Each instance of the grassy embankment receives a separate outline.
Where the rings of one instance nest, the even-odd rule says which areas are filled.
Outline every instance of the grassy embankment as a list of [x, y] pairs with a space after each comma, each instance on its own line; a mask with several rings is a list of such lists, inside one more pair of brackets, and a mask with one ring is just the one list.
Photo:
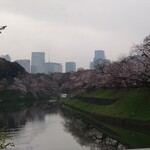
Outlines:
[[118, 100], [114, 103], [110, 105], [99, 105], [87, 103], [78, 99], [73, 99], [75, 98], [70, 99], [68, 98], [63, 101], [63, 104], [67, 105], [82, 111], [85, 112], [92, 114], [94, 113], [95, 114], [114, 117], [130, 119], [142, 121], [150, 121], [150, 89], [148, 88], [136, 88], [134, 89], [102, 89], [84, 94], [85, 95], [79, 95], [82, 97], [91, 97], [92, 100], [92, 96], [93, 97], [105, 99], [116, 99]]
[[[88, 116], [83, 113], [70, 108], [64, 106], [63, 109], [65, 113], [65, 115], [72, 119], [72, 120], [76, 120], [76, 118], [81, 119], [82, 117], [82, 121], [86, 124], [84, 124], [88, 132], [89, 128], [89, 126], [92, 126], [104, 134], [105, 134], [110, 137], [117, 140], [124, 145], [125, 145], [129, 148], [139, 148], [150, 147], [150, 133], [146, 128], [146, 133], [141, 130], [136, 130], [119, 127], [115, 125], [115, 126], [111, 124], [107, 124], [102, 122], [98, 122], [95, 119]], [[86, 130], [83, 130], [83, 132], [86, 131]]]

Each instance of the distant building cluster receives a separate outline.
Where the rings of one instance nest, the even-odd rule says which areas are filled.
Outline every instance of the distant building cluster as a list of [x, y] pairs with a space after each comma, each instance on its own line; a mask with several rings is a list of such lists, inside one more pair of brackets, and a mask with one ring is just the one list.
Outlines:
[[[63, 72], [63, 68], [61, 63], [51, 62], [50, 61], [48, 62], [45, 61], [45, 52], [32, 52], [31, 57], [31, 61], [27, 59], [23, 59], [17, 60], [15, 61], [23, 67], [24, 67], [26, 71], [33, 74], [42, 73], [48, 74], [53, 73], [59, 73]], [[93, 60], [90, 64], [90, 69], [96, 69], [98, 65], [102, 64], [106, 59], [105, 58], [105, 52], [102, 50], [95, 50], [95, 54]], [[72, 72], [81, 71], [85, 69], [81, 67], [80, 68], [76, 68], [76, 62], [74, 62], [70, 61], [65, 63], [65, 72]], [[11, 59], [9, 55], [8, 54], [6, 55], [2, 55], [1, 58], [3, 58], [7, 60], [7, 61], [11, 61]]]
[[58, 63], [50, 62], [45, 62], [45, 52], [32, 52], [31, 61], [31, 72], [32, 74], [41, 73], [50, 74], [48, 73], [62, 72], [62, 64]]
[[[26, 59], [22, 59], [14, 61], [17, 62], [19, 64], [29, 73], [35, 74], [40, 73], [44, 73], [46, 74], [58, 72], [62, 72], [62, 64], [58, 63], [50, 62], [45, 62], [45, 52], [32, 52], [31, 57], [31, 63], [30, 60]], [[7, 61], [11, 61], [11, 59], [9, 55], [8, 54], [6, 55], [2, 55], [1, 58], [3, 58], [7, 60]]]

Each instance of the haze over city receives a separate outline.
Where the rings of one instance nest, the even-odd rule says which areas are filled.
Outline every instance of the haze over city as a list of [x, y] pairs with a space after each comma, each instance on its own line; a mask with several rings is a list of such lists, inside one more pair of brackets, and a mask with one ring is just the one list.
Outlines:
[[0, 51], [0, 55], [10, 54], [12, 60], [21, 59], [31, 59], [31, 52], [41, 51], [46, 53], [46, 61], [50, 58], [52, 62], [56, 62], [64, 64], [67, 61], [73, 61], [77, 62], [77, 66], [80, 67], [89, 68], [89, 64], [92, 60], [94, 55], [94, 50], [101, 49], [105, 51], [106, 57], [111, 60], [116, 60], [120, 55], [128, 54], [133, 44], [138, 44], [142, 42], [143, 38], [149, 34], [150, 21], [147, 17], [147, 14], [150, 14], [150, 1], [148, 0], [99, 0], [60, 0], [29, 0], [31, 1], [23, 0], [0, 0], [0, 17], [1, 25], [7, 25], [8, 27], [3, 32], [0, 37], [1, 42]]

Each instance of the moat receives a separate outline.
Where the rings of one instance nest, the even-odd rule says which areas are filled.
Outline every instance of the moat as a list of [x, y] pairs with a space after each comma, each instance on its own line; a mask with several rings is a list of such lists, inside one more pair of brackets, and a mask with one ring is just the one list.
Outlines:
[[0, 113], [0, 122], [1, 128], [5, 126], [6, 132], [10, 132], [12, 135], [12, 140], [15, 146], [6, 148], [9, 150], [69, 150], [97, 150], [104, 149], [108, 150], [112, 149], [120, 149], [120, 150], [128, 148], [133, 148], [150, 147], [150, 135], [147, 133], [143, 133], [138, 131], [124, 129], [110, 125], [96, 123], [89, 119], [66, 107], [62, 107], [55, 105], [47, 107], [30, 108], [21, 110], [20, 111]]

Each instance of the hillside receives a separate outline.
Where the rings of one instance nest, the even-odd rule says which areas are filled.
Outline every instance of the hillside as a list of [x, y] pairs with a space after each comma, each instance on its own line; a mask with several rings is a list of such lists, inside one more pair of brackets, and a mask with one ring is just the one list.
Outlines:
[[[102, 89], [83, 94], [80, 95], [80, 98], [74, 98], [66, 99], [63, 103], [67, 105], [85, 112], [92, 114], [107, 116], [119, 118], [123, 118], [136, 120], [143, 121], [150, 121], [150, 95], [149, 88], [133, 88], [131, 89]], [[115, 99], [114, 103], [113, 103], [106, 105], [95, 103], [92, 102], [95, 97], [100, 101], [102, 100], [106, 100], [104, 101]], [[89, 100], [90, 98], [91, 102], [90, 104]], [[87, 97], [87, 102], [86, 100]]]

